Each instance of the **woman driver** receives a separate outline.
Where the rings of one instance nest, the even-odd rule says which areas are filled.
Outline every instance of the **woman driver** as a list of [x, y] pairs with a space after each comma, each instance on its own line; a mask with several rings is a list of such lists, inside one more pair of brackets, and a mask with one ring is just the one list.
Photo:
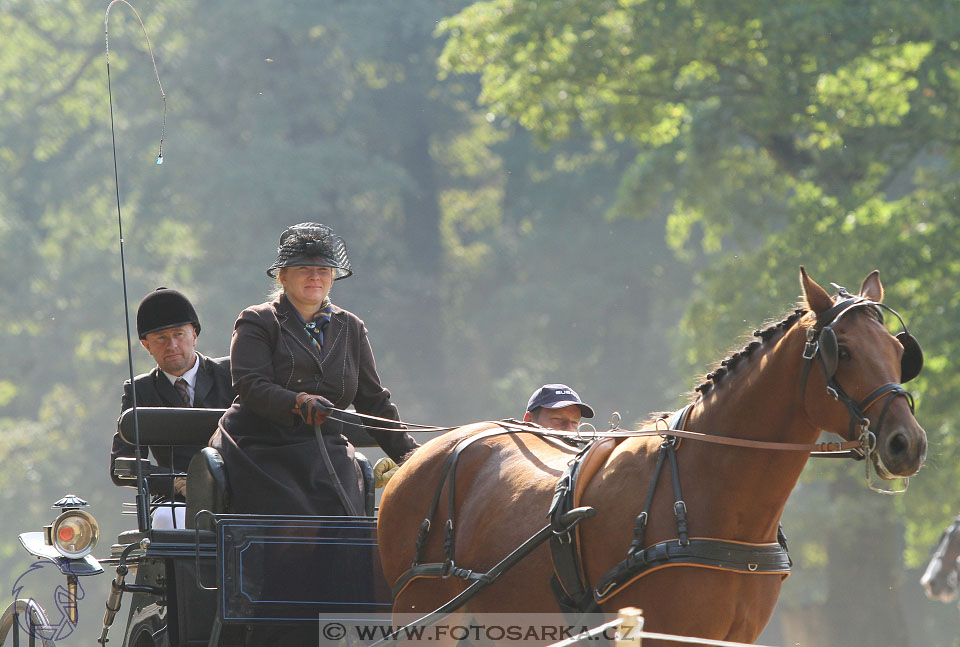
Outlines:
[[[353, 447], [343, 435], [342, 413], [330, 414], [331, 408], [343, 409], [352, 404], [357, 412], [399, 421], [399, 415], [388, 390], [381, 385], [364, 323], [357, 316], [331, 303], [329, 295], [333, 282], [353, 274], [343, 240], [325, 225], [309, 222], [288, 227], [281, 235], [277, 258], [266, 273], [279, 284], [272, 301], [246, 308], [237, 319], [230, 349], [232, 380], [239, 396], [223, 416], [210, 443], [223, 457], [230, 485], [230, 511], [244, 513], [326, 515], [363, 514], [362, 476], [354, 459]], [[368, 430], [389, 457], [398, 463], [419, 445], [397, 425], [398, 430]], [[322, 447], [313, 426], [320, 425]]]

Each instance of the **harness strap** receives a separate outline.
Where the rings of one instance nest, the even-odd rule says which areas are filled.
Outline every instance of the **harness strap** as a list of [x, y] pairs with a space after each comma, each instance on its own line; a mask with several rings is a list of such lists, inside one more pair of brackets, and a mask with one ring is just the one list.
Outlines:
[[[748, 573], [789, 573], [792, 563], [787, 552], [782, 530], [778, 526], [778, 543], [756, 544], [707, 538], [689, 539], [688, 534], [686, 506], [682, 495], [676, 451], [679, 436], [685, 432], [678, 428], [685, 424], [691, 405], [670, 418], [670, 426], [660, 447], [657, 462], [643, 510], [635, 523], [635, 536], [626, 558], [602, 576], [592, 591], [591, 601], [595, 608], [640, 577], [656, 569], [670, 566], [685, 565]], [[644, 536], [655, 492], [665, 459], [669, 459], [674, 497], [674, 511], [677, 527], [677, 538], [643, 548]]]
[[658, 456], [657, 460], [651, 481], [651, 486], [648, 491], [642, 512], [638, 516], [634, 525], [634, 538], [628, 551], [629, 554], [641, 549], [645, 541], [645, 533], [651, 507], [656, 488], [657, 483], [665, 461], [666, 455], [663, 451], [658, 451]]
[[694, 403], [690, 403], [681, 409], [675, 412], [666, 420], [667, 428], [669, 430], [682, 430], [685, 425], [690, 412], [694, 405]]
[[914, 403], [912, 395], [899, 383], [887, 383], [876, 389], [859, 403], [852, 400], [832, 377], [827, 385], [832, 387], [840, 400], [847, 406], [850, 416], [849, 435], [854, 438], [857, 424], [866, 432], [870, 420], [866, 416], [866, 410], [881, 399], [885, 397], [886, 401], [874, 428], [880, 429], [884, 418], [895, 397], [902, 396], [907, 399], [911, 412], [914, 412]]
[[[550, 541], [551, 557], [554, 570], [550, 580], [551, 589], [562, 611], [572, 617], [579, 613], [588, 613], [596, 611], [598, 607], [592, 588], [583, 575], [581, 566], [580, 549], [575, 533], [556, 535]], [[643, 510], [635, 522], [633, 540], [627, 555], [632, 555], [643, 547], [646, 526], [660, 474], [668, 456], [670, 460], [675, 501], [674, 510], [677, 521], [678, 536], [683, 545], [689, 544], [686, 516], [686, 507], [682, 496], [675, 450], [679, 440], [672, 434], [665, 436], [661, 446]], [[551, 509], [551, 516], [557, 516], [574, 505], [572, 495], [580, 464], [587, 451], [582, 451], [574, 460], [557, 483], [554, 500]], [[668, 431], [678, 430], [685, 424], [693, 404], [689, 404], [667, 419]]]
[[418, 577], [453, 577], [469, 581], [485, 581], [489, 580], [489, 576], [485, 573], [478, 573], [470, 569], [466, 569], [454, 566], [446, 574], [444, 573], [445, 563], [436, 563], [418, 564], [413, 566], [400, 576], [393, 586], [392, 592], [394, 597], [412, 580]]
[[446, 557], [450, 565], [453, 566], [453, 555], [454, 545], [453, 538], [454, 492], [455, 471], [460, 455], [465, 448], [475, 442], [496, 435], [513, 432], [520, 430], [501, 426], [489, 429], [461, 440], [446, 458], [427, 516], [420, 527], [416, 544], [413, 565], [419, 564], [423, 548], [439, 503], [445, 481], [450, 476], [449, 518], [446, 525], [445, 546]]
[[[448, 568], [446, 563], [434, 563], [414, 565], [399, 577], [393, 588], [394, 600], [408, 583], [418, 577], [438, 577], [445, 578], [453, 575], [472, 582], [467, 588], [428, 616], [434, 616], [449, 613], [463, 605], [483, 588], [491, 584], [510, 568], [520, 561], [536, 548], [555, 534], [554, 526], [547, 524], [485, 573], [477, 573], [468, 569], [462, 569], [454, 566]], [[594, 516], [595, 510], [590, 507], [581, 507], [569, 511], [561, 517], [562, 532], [568, 532], [583, 520]], [[412, 624], [421, 624], [422, 619]]]
[[667, 454], [670, 460], [672, 480], [675, 501], [674, 504], [674, 512], [676, 519], [678, 536], [680, 544], [684, 546], [689, 543], [686, 516], [686, 506], [683, 499], [679, 477], [679, 471], [676, 454], [676, 439], [671, 438], [662, 443], [660, 451]]
[[581, 575], [582, 570], [576, 533], [571, 530], [563, 531], [561, 519], [574, 505], [573, 497], [574, 485], [584, 458], [596, 442], [592, 441], [582, 449], [570, 463], [556, 484], [554, 497], [548, 513], [554, 533], [549, 542], [553, 572], [549, 582], [554, 596], [564, 613], [575, 614], [581, 612], [592, 604], [592, 593], [589, 586], [585, 584]]
[[[641, 549], [645, 541], [645, 533], [653, 500], [667, 453], [665, 447], [667, 443], [675, 450], [677, 444], [676, 435], [672, 434], [666, 437], [658, 452], [657, 462], [650, 483], [650, 487], [642, 511], [635, 521], [634, 530], [634, 538], [628, 551], [628, 556]], [[674, 432], [681, 431], [687, 420], [689, 413], [692, 409], [693, 402], [675, 413], [667, 419], [668, 431]], [[678, 509], [677, 503], [682, 503], [682, 496], [680, 492], [679, 475], [674, 451], [670, 451], [671, 467], [673, 474], [673, 484], [675, 496], [675, 514]], [[685, 503], [683, 509], [683, 533], [686, 534]], [[680, 522], [678, 514], [678, 527]]]
[[[561, 516], [572, 508], [574, 484], [581, 465], [585, 456], [593, 447], [596, 440], [592, 440], [580, 450], [569, 464], [555, 486], [553, 498], [547, 515], [556, 532], [560, 533], [562, 527]], [[556, 535], [562, 537], [565, 533]]]
[[693, 538], [684, 545], [678, 540], [669, 540], [632, 553], [600, 579], [593, 591], [597, 603], [603, 603], [638, 578], [658, 568], [682, 565], [711, 568], [746, 573], [782, 573], [785, 577], [790, 573], [791, 562], [786, 550], [780, 543], [752, 544], [705, 538]]

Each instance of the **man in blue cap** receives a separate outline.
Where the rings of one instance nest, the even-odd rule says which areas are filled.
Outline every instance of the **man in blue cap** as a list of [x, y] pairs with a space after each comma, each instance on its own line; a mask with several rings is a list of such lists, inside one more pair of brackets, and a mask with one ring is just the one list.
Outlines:
[[576, 431], [582, 418], [594, 418], [594, 410], [588, 405], [582, 402], [578, 394], [566, 384], [546, 384], [534, 391], [529, 400], [523, 421], [532, 422], [546, 428], [564, 431]]

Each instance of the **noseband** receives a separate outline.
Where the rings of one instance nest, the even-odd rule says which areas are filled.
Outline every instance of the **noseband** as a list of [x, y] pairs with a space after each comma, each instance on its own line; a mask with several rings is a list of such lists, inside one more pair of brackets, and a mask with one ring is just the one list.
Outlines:
[[901, 381], [906, 382], [918, 376], [923, 365], [923, 356], [921, 346], [908, 331], [905, 323], [899, 313], [884, 304], [863, 297], [850, 295], [845, 289], [839, 288], [839, 301], [819, 316], [817, 323], [807, 329], [805, 345], [802, 356], [805, 361], [803, 366], [801, 392], [804, 399], [808, 375], [813, 362], [817, 361], [823, 372], [828, 394], [845, 405], [850, 413], [849, 440], [858, 439], [861, 445], [859, 460], [876, 451], [877, 436], [869, 427], [870, 422], [865, 413], [868, 408], [881, 400], [886, 400], [875, 427], [879, 430], [886, 414], [895, 397], [902, 396], [907, 399], [910, 411], [914, 413], [914, 398], [900, 383], [887, 383], [874, 390], [860, 402], [856, 402], [845, 392], [836, 379], [839, 351], [834, 327], [845, 314], [857, 308], [867, 307], [873, 309], [883, 323], [883, 309], [893, 314], [899, 321], [904, 330], [895, 336], [904, 348], [904, 354], [901, 360]]

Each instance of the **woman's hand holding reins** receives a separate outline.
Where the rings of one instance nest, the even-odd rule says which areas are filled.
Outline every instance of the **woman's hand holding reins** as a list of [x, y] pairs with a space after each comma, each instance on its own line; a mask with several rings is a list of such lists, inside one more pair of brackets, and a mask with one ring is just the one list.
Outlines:
[[296, 400], [297, 408], [297, 412], [306, 423], [313, 426], [318, 426], [327, 420], [334, 406], [332, 402], [322, 396], [303, 392], [298, 394]]

